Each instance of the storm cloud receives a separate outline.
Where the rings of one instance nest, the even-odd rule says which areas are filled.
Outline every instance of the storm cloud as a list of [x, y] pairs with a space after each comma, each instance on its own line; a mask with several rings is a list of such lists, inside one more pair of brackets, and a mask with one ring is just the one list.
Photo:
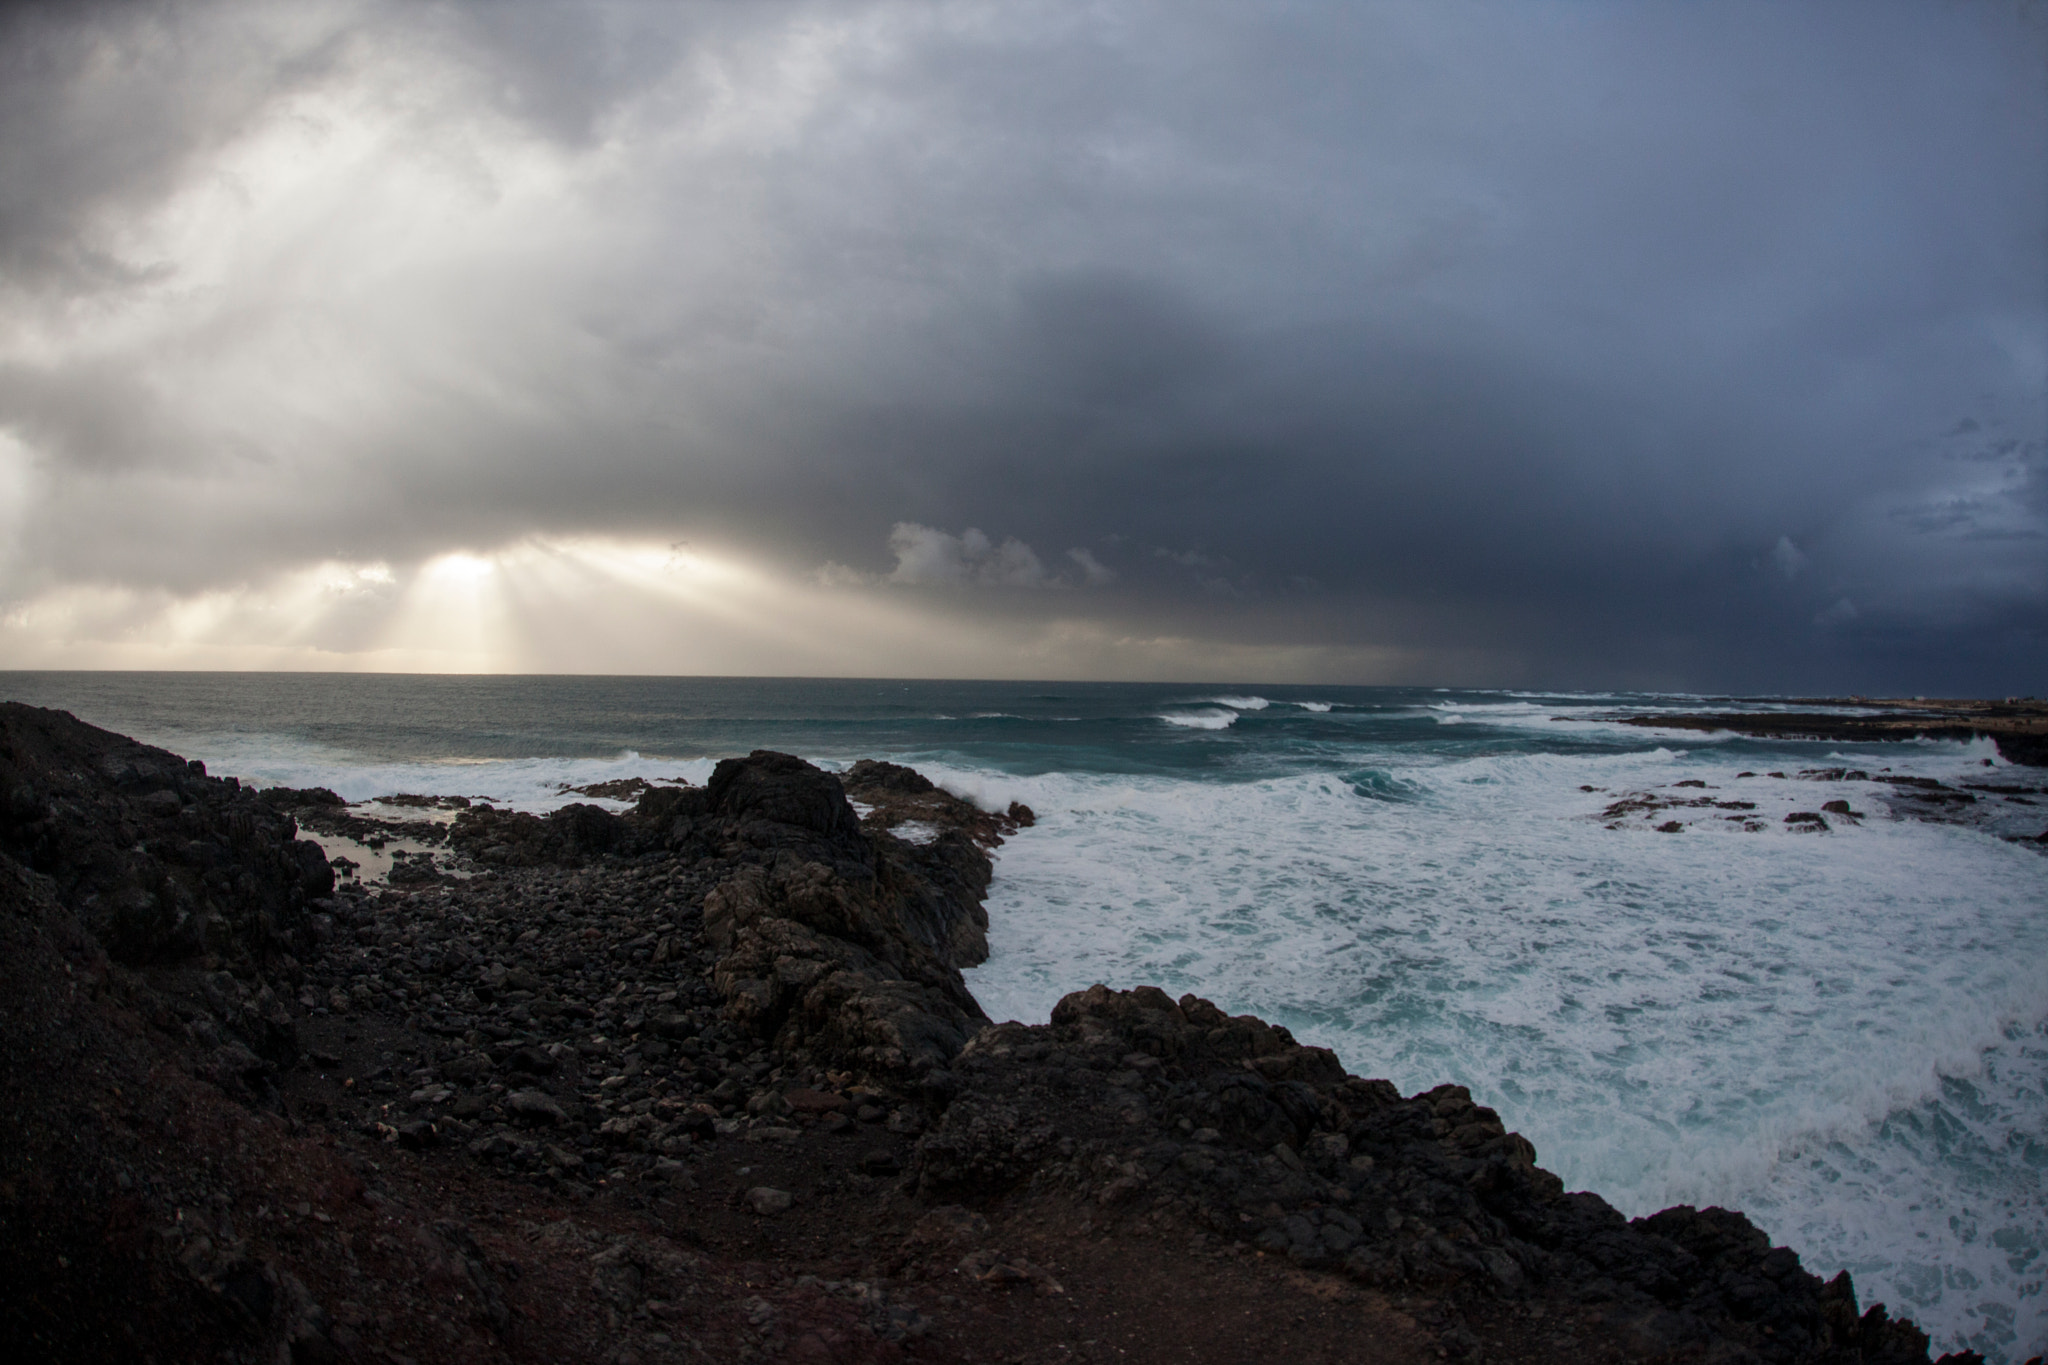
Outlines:
[[1766, 690], [2037, 692], [2048, 656], [2048, 35], [2038, 8], [1998, 4], [1176, 4], [117, 4], [12, 10], [0, 36], [0, 666], [484, 667], [613, 671], [1212, 677]]

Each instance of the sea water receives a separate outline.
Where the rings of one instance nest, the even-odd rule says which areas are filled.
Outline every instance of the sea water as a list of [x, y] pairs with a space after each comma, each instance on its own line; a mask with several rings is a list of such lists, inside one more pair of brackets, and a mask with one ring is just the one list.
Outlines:
[[[466, 795], [538, 811], [578, 798], [566, 788], [624, 776], [701, 782], [718, 757], [770, 746], [834, 767], [868, 755], [909, 763], [984, 806], [1029, 803], [1039, 820], [1000, 850], [990, 905], [992, 958], [967, 979], [991, 1016], [1042, 1022], [1062, 993], [1092, 984], [1155, 984], [1273, 1020], [1406, 1091], [1455, 1080], [1536, 1144], [1542, 1164], [1636, 1216], [1678, 1203], [1738, 1206], [1820, 1275], [1852, 1270], [1862, 1299], [1916, 1318], [1937, 1342], [2016, 1362], [2048, 1345], [2042, 1256], [2048, 1240], [2048, 859], [1986, 831], [1896, 817], [1893, 787], [1871, 780], [1802, 780], [1801, 770], [1839, 768], [2005, 785], [2048, 785], [2048, 773], [2007, 767], [1988, 744], [1763, 741], [1620, 725], [1615, 710], [1775, 709], [1768, 703], [1641, 695], [1536, 695], [1446, 690], [784, 680], [43, 673], [0, 675], [0, 697], [53, 705], [263, 784], [326, 785], [355, 801], [400, 791]], [[2006, 830], [2038, 834], [2048, 810], [1984, 793]], [[1816, 833], [1783, 817], [1835, 798], [1863, 814]], [[1606, 813], [1634, 793], [1713, 804]]]

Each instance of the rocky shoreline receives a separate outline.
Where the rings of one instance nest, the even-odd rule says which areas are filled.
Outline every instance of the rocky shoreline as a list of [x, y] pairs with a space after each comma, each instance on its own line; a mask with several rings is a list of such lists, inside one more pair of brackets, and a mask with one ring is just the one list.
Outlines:
[[1761, 738], [1864, 742], [1921, 738], [1963, 740], [1990, 738], [2008, 763], [2048, 767], [2048, 703], [2033, 698], [1987, 699], [1881, 699], [1850, 697], [1793, 700], [1791, 706], [1828, 706], [1828, 711], [1657, 713], [1619, 713], [1613, 718], [1629, 725], [1699, 731], [1725, 731]]
[[[408, 797], [357, 809], [322, 791], [259, 791], [54, 711], [0, 704], [0, 895], [6, 941], [0, 1015], [10, 1065], [0, 1076], [0, 1340], [20, 1359], [383, 1361], [1602, 1361], [1922, 1362], [1925, 1335], [1857, 1298], [1846, 1274], [1824, 1283], [1733, 1211], [1678, 1208], [1633, 1221], [1541, 1169], [1534, 1149], [1456, 1085], [1406, 1097], [1263, 1021], [1150, 989], [1076, 991], [1040, 1026], [990, 1023], [960, 975], [985, 957], [990, 850], [1033, 816], [983, 812], [895, 764], [865, 762], [838, 776], [774, 752], [724, 761], [704, 787], [630, 787], [591, 795], [636, 803], [622, 814], [579, 802], [540, 818], [451, 797]], [[319, 839], [384, 858], [381, 877], [338, 876]]]

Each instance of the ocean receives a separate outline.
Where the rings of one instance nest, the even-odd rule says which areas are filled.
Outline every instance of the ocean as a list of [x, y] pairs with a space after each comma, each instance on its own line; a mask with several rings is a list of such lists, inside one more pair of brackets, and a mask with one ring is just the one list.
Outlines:
[[[2048, 1235], [2048, 860], [1983, 830], [1893, 817], [1895, 787], [1871, 779], [1799, 777], [1833, 768], [1995, 785], [2048, 785], [2048, 773], [2006, 766], [1990, 744], [1785, 742], [1628, 727], [1605, 717], [1627, 710], [1770, 709], [1772, 704], [1689, 697], [1385, 688], [819, 680], [344, 675], [0, 673], [0, 696], [63, 709], [261, 784], [327, 785], [354, 801], [402, 791], [464, 795], [537, 811], [574, 799], [564, 788], [624, 776], [702, 781], [717, 758], [765, 746], [831, 766], [886, 756], [992, 808], [1021, 799], [1039, 818], [1000, 850], [990, 903], [992, 959], [966, 976], [991, 1016], [1039, 1022], [1067, 990], [1152, 983], [1276, 1021], [1406, 1092], [1457, 1081], [1535, 1143], [1542, 1164], [1634, 1217], [1677, 1203], [1737, 1206], [1823, 1277], [1849, 1268], [1863, 1300], [1916, 1318], [1944, 1348], [2015, 1362], [2048, 1346], [2043, 1257]], [[2048, 827], [2048, 804], [1981, 796], [2018, 833]], [[1840, 798], [1861, 814], [1821, 830], [1783, 817]], [[1657, 796], [1658, 809], [1609, 811], [1633, 792]]]

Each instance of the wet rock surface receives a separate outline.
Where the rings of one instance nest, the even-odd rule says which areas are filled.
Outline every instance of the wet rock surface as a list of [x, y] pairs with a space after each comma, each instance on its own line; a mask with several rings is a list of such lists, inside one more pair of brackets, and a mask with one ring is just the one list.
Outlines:
[[[1846, 1277], [1824, 1285], [1730, 1211], [1677, 1209], [1632, 1222], [1541, 1170], [1532, 1147], [1454, 1085], [1407, 1097], [1261, 1021], [1148, 989], [1071, 994], [1044, 1027], [989, 1023], [959, 973], [984, 957], [990, 847], [1030, 823], [1030, 811], [983, 812], [894, 764], [861, 764], [841, 778], [772, 752], [722, 762], [705, 788], [626, 786], [542, 818], [430, 797], [352, 809], [315, 793], [255, 794], [55, 713], [8, 708], [0, 751], [10, 823], [0, 830], [6, 1072], [0, 1072], [0, 1338], [17, 1358], [207, 1360], [1617, 1360], [1922, 1361], [1926, 1343], [1911, 1326], [1859, 1308]], [[300, 825], [367, 857], [372, 839], [413, 846], [382, 879], [324, 879], [294, 847]], [[162, 918], [182, 887], [204, 931], [137, 933]], [[170, 856], [192, 829], [223, 850], [203, 865]]]
[[[1650, 828], [1661, 834], [1724, 828], [1759, 834], [1777, 825], [1799, 833], [1821, 833], [1858, 826], [1872, 818], [1922, 821], [1972, 829], [2014, 843], [2048, 851], [2048, 782], [2026, 780], [2027, 773], [1986, 772], [1984, 779], [1946, 783], [1934, 778], [1842, 767], [1763, 772], [1744, 771], [1716, 786], [1694, 778], [1651, 789], [1612, 793], [1586, 784], [1580, 792], [1611, 797], [1595, 817], [1611, 830]], [[1819, 808], [1780, 811], [1789, 792], [1794, 802], [1813, 801]], [[1793, 783], [1822, 784], [1821, 795]]]

